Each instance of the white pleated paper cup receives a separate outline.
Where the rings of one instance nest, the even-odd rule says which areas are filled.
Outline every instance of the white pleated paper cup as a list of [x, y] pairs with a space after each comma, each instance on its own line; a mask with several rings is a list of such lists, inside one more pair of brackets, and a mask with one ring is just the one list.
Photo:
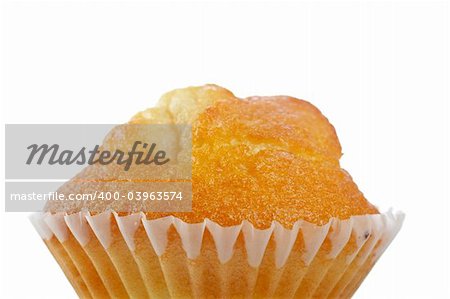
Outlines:
[[31, 221], [45, 242], [80, 297], [85, 298], [191, 298], [269, 297], [290, 298], [346, 298], [352, 295], [401, 228], [404, 217], [402, 212], [356, 216], [343, 220], [333, 218], [326, 224], [321, 226], [299, 220], [288, 230], [276, 221], [267, 229], [258, 229], [246, 220], [239, 225], [224, 227], [208, 219], [200, 223], [190, 224], [172, 216], [148, 220], [143, 212], [122, 216], [111, 210], [94, 215], [84, 212], [67, 215], [46, 213], [32, 214]]

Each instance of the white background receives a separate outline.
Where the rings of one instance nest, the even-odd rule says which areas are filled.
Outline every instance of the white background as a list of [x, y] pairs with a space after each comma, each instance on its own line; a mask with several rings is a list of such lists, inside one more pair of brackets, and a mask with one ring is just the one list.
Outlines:
[[[136, 112], [153, 105], [161, 94], [174, 88], [214, 82], [230, 89], [238, 96], [286, 94], [309, 100], [321, 109], [335, 126], [343, 147], [342, 166], [350, 172], [368, 199], [384, 211], [391, 206], [407, 213], [404, 227], [357, 293], [356, 298], [450, 298], [449, 149], [449, 5], [444, 2], [370, 2], [366, 1], [281, 3], [179, 3], [60, 1], [28, 2], [3, 1], [1, 8], [1, 112], [3, 123], [124, 123]], [[1, 213], [1, 298], [58, 298], [76, 295], [24, 214]]]

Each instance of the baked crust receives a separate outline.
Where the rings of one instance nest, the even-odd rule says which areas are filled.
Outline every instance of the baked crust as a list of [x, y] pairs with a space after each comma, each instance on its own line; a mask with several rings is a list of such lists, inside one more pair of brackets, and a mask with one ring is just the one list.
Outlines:
[[[333, 127], [317, 108], [305, 101], [286, 96], [237, 98], [230, 91], [214, 85], [174, 90], [162, 97], [157, 106], [139, 113], [129, 122], [136, 124], [168, 123], [181, 124], [192, 124], [192, 188], [193, 194], [192, 213], [169, 213], [189, 223], [200, 222], [207, 218], [224, 226], [239, 224], [245, 219], [259, 228], [268, 228], [274, 220], [290, 228], [296, 220], [302, 219], [317, 224], [323, 224], [333, 217], [345, 219], [354, 215], [375, 214], [379, 211], [365, 199], [348, 173], [340, 167], [341, 147]], [[119, 201], [112, 204], [85, 202], [77, 202], [47, 205], [47, 211], [63, 211], [70, 213], [77, 212], [84, 208], [89, 210], [99, 205], [119, 210], [123, 207]], [[62, 187], [61, 192], [75, 191], [82, 192], [84, 187], [73, 181]], [[99, 172], [98, 168], [90, 166], [76, 178], [88, 179]], [[109, 165], [105, 167], [111, 176], [121, 177], [120, 170]], [[168, 213], [146, 213], [148, 218], [157, 218], [169, 215]], [[114, 138], [104, 142], [114, 144]], [[140, 207], [133, 207], [134, 213]]]

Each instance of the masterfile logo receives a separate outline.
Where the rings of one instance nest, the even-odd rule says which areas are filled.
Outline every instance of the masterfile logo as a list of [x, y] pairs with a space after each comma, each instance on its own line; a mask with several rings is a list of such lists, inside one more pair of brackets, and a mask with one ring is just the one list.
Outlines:
[[107, 201], [113, 203], [119, 201], [129, 201], [151, 202], [146, 206], [148, 211], [190, 211], [191, 207], [192, 188], [191, 184], [192, 158], [191, 127], [187, 125], [159, 124], [82, 125], [6, 125], [6, 138], [5, 142], [6, 164], [5, 185], [6, 211], [40, 211], [48, 201]]

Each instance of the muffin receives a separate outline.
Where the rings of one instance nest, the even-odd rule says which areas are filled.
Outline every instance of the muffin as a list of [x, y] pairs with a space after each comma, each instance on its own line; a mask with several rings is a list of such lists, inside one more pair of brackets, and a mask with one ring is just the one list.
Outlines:
[[[214, 84], [175, 90], [164, 95], [156, 107], [140, 112], [130, 120], [129, 125], [171, 124], [176, 136], [184, 135], [177, 125], [189, 125], [192, 143], [176, 142], [177, 147], [170, 150], [177, 160], [192, 163], [192, 169], [183, 164], [183, 171], [192, 172], [188, 181], [192, 184], [192, 206], [189, 212], [155, 211], [140, 202], [119, 200], [111, 202], [93, 201], [48, 202], [44, 212], [32, 216], [31, 220], [77, 293], [81, 298], [303, 298], [349, 298], [354, 293], [401, 227], [404, 214], [388, 212], [383, 214], [366, 200], [348, 173], [340, 167], [341, 147], [334, 128], [318, 109], [308, 102], [287, 96], [237, 98], [229, 91]], [[95, 183], [106, 177], [109, 190], [123, 190], [123, 180], [135, 181], [136, 176], [115, 165], [91, 165], [57, 191], [62, 193], [77, 192], [82, 193], [97, 187]], [[112, 133], [105, 138], [103, 147], [114, 148], [123, 143], [122, 128]], [[137, 170], [138, 182], [147, 177], [154, 179], [159, 174]], [[158, 179], [170, 181], [170, 168]], [[143, 133], [135, 132], [124, 138], [130, 140]], [[179, 150], [189, 147], [189, 153]]]

